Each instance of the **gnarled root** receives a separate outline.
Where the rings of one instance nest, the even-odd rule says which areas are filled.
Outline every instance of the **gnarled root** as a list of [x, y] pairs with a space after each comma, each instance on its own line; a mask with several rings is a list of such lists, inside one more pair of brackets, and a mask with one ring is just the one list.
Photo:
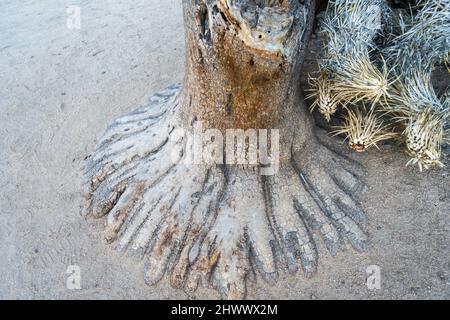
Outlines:
[[89, 185], [89, 214], [95, 217], [106, 217], [105, 239], [109, 242], [116, 242], [119, 250], [126, 250], [139, 258], [145, 259], [145, 281], [153, 285], [167, 273], [174, 287], [194, 290], [200, 285], [211, 285], [219, 291], [224, 298], [235, 299], [243, 298], [246, 290], [246, 279], [257, 272], [267, 281], [275, 281], [280, 268], [286, 267], [292, 273], [302, 268], [306, 276], [312, 276], [316, 270], [318, 257], [314, 233], [320, 235], [331, 254], [335, 255], [342, 246], [344, 236], [358, 252], [364, 249], [367, 238], [359, 226], [366, 218], [351, 196], [361, 185], [359, 180], [364, 170], [357, 164], [338, 155], [316, 139], [302, 149], [292, 151], [291, 162], [282, 163], [278, 173], [271, 176], [260, 175], [255, 168], [221, 165], [187, 165], [183, 160], [188, 144], [184, 136], [173, 137], [178, 104], [179, 87], [172, 87], [151, 98], [148, 105], [115, 121], [107, 130], [94, 152], [87, 160], [86, 174]]

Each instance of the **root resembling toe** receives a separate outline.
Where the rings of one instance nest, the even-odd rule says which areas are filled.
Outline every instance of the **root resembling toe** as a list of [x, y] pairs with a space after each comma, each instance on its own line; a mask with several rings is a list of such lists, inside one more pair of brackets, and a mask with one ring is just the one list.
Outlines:
[[264, 196], [262, 191], [261, 176], [252, 171], [234, 167], [228, 169], [226, 186], [222, 197], [216, 208], [216, 217], [206, 237], [200, 245], [199, 255], [195, 259], [191, 267], [187, 287], [194, 290], [199, 283], [207, 283], [210, 278], [213, 286], [221, 293], [224, 298], [235, 299], [241, 297], [245, 294], [245, 283], [247, 275], [251, 272], [250, 261], [266, 281], [275, 281], [278, 276], [274, 253], [275, 238], [269, 224], [265, 206]]
[[[362, 231], [358, 224], [366, 222], [366, 217], [364, 213], [350, 195], [343, 190], [337, 181], [336, 174], [336, 162], [335, 155], [323, 147], [315, 149], [316, 154], [307, 153], [311, 156], [307, 158], [295, 157], [298, 169], [304, 179], [305, 185], [308, 190], [315, 198], [327, 216], [338, 230], [340, 234], [345, 235], [356, 251], [364, 251], [366, 246], [367, 238], [366, 234]], [[323, 161], [317, 161], [316, 157]], [[346, 174], [345, 178], [350, 177]]]
[[338, 164], [348, 172], [354, 176], [359, 179], [367, 175], [367, 170], [360, 163], [353, 159], [348, 156], [349, 153], [346, 146], [339, 140], [335, 137], [331, 137], [322, 132], [318, 131], [316, 135], [319, 148], [316, 152], [322, 154], [321, 160], [328, 162], [331, 168]]
[[185, 286], [189, 270], [191, 266], [198, 257], [201, 244], [207, 235], [210, 227], [215, 220], [215, 210], [218, 206], [218, 202], [224, 192], [225, 180], [222, 170], [217, 168], [209, 169], [203, 190], [196, 195], [200, 198], [193, 211], [179, 254], [177, 255], [171, 275], [171, 283], [174, 287], [181, 288]]
[[[352, 245], [357, 251], [362, 251], [365, 249], [365, 245], [367, 238], [365, 234], [350, 216], [351, 216], [360, 220], [363, 215], [350, 198], [342, 191], [339, 188], [327, 174], [322, 174], [321, 176], [313, 175], [309, 175], [306, 172], [305, 176], [308, 183], [312, 188], [312, 190], [318, 197], [324, 207], [324, 211], [334, 224], [341, 234], [345, 235]], [[348, 204], [348, 206], [343, 206], [344, 202]]]
[[125, 175], [130, 171], [136, 170], [137, 167], [146, 168], [141, 162], [151, 160], [153, 155], [157, 153], [167, 144], [169, 136], [174, 127], [172, 123], [172, 113], [178, 106], [178, 95], [181, 87], [175, 86], [167, 89], [151, 98], [148, 105], [142, 108], [137, 112], [120, 118], [107, 128], [94, 152], [86, 161], [86, 170], [85, 175], [91, 191], [95, 190], [104, 179]]
[[270, 222], [278, 237], [278, 241], [288, 270], [293, 273], [298, 270], [298, 260], [300, 260], [303, 270], [306, 276], [310, 276], [315, 273], [317, 266], [317, 250], [311, 235], [304, 221], [299, 213], [296, 203], [300, 202], [311, 211], [320, 210], [314, 202], [303, 188], [297, 174], [291, 166], [282, 170], [275, 175], [266, 177], [264, 185]]
[[345, 192], [348, 194], [357, 196], [362, 194], [367, 191], [367, 187], [363, 181], [352, 173], [340, 165], [336, 165], [336, 166], [330, 169], [330, 174], [335, 183]]

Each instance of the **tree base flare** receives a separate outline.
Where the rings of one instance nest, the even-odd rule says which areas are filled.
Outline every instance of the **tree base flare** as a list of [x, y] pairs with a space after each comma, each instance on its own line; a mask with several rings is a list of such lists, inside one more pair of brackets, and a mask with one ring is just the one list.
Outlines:
[[367, 220], [353, 198], [353, 194], [364, 189], [360, 179], [366, 172], [359, 164], [337, 153], [326, 146], [327, 142], [319, 137], [300, 147], [292, 145], [288, 161], [283, 161], [277, 174], [264, 176], [243, 166], [221, 165], [188, 165], [182, 161], [188, 150], [187, 139], [182, 136], [173, 137], [178, 121], [181, 86], [173, 86], [151, 97], [147, 105], [113, 122], [98, 143], [95, 152], [86, 159], [86, 177], [88, 185], [88, 214], [97, 218], [106, 217], [105, 240], [117, 243], [117, 248], [145, 260], [145, 279], [148, 284], [156, 284], [166, 273], [174, 287], [194, 291], [199, 285], [212, 286], [226, 299], [240, 299], [245, 297], [247, 280], [258, 274], [267, 281], [275, 281], [280, 270], [285, 268], [294, 274], [301, 267], [306, 276], [312, 276], [316, 270], [318, 257], [316, 246], [317, 235], [322, 238], [329, 252], [334, 255], [342, 248], [345, 237], [358, 252], [364, 250], [368, 238], [360, 227]]

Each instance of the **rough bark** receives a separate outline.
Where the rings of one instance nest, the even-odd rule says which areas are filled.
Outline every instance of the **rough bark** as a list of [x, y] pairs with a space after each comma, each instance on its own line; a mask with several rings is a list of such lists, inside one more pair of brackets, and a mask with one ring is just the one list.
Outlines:
[[[183, 86], [174, 86], [153, 96], [147, 105], [115, 121], [106, 131], [86, 164], [86, 174], [89, 187], [89, 213], [95, 217], [108, 216], [105, 237], [109, 242], [116, 242], [118, 247], [146, 260], [145, 279], [150, 284], [156, 283], [167, 273], [173, 286], [193, 290], [200, 284], [214, 286], [226, 299], [244, 298], [247, 279], [252, 279], [258, 272], [266, 281], [274, 281], [281, 267], [295, 273], [300, 265], [308, 277], [316, 271], [318, 257], [313, 233], [319, 234], [333, 256], [342, 246], [344, 236], [358, 250], [364, 250], [366, 237], [359, 225], [366, 219], [351, 195], [362, 187], [359, 178], [365, 173], [361, 166], [326, 147], [326, 141], [315, 134], [313, 122], [305, 106], [299, 79], [305, 50], [311, 33], [315, 13], [313, 0], [247, 0], [183, 0], [186, 36], [186, 74]], [[216, 129], [225, 135], [226, 129], [279, 129], [280, 157], [279, 170], [273, 175], [261, 175], [262, 166], [207, 163], [188, 164], [182, 160], [195, 148], [187, 136], [201, 120], [205, 129]], [[186, 129], [181, 135], [178, 128]]]

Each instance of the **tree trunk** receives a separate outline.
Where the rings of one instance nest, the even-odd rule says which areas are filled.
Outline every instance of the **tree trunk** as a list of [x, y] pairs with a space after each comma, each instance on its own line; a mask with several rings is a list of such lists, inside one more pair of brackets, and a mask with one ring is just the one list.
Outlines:
[[[107, 130], [87, 162], [87, 176], [89, 183], [89, 213], [97, 218], [107, 215], [106, 239], [110, 242], [116, 241], [118, 247], [146, 260], [145, 280], [152, 285], [168, 273], [173, 286], [195, 290], [199, 284], [211, 285], [227, 298], [242, 298], [245, 294], [245, 281], [259, 273], [266, 281], [274, 281], [281, 267], [295, 273], [300, 265], [308, 277], [316, 271], [317, 255], [313, 232], [318, 231], [333, 256], [342, 246], [342, 235], [358, 250], [364, 250], [366, 237], [358, 225], [366, 218], [350, 195], [362, 186], [359, 179], [365, 171], [357, 164], [325, 147], [326, 139], [316, 137], [313, 122], [305, 105], [299, 79], [303, 60], [314, 20], [314, 0], [183, 0], [186, 37], [186, 73], [183, 87], [175, 86], [153, 96], [147, 105], [115, 121]], [[249, 160], [251, 147], [271, 150], [270, 157], [276, 169], [267, 173], [262, 150], [258, 162], [229, 162], [230, 153], [245, 152], [244, 159]], [[246, 130], [242, 150], [225, 138], [225, 146], [216, 143], [219, 136], [227, 137], [230, 129]], [[191, 161], [198, 151], [205, 153], [212, 144], [216, 161]], [[199, 121], [204, 131], [214, 132], [214, 139], [202, 138], [199, 150], [195, 139]], [[270, 133], [270, 145], [260, 140], [253, 145], [251, 132]]]

